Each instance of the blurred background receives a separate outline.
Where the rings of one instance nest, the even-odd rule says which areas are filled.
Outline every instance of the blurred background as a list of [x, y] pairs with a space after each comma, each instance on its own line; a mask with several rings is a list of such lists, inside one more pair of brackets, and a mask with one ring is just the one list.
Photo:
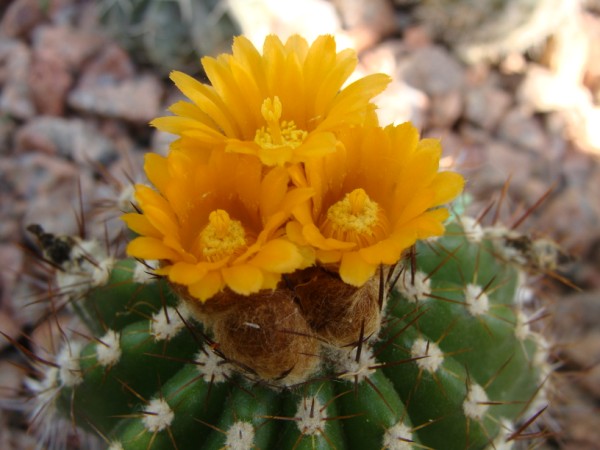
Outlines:
[[[468, 208], [476, 217], [496, 202], [484, 223], [497, 215], [508, 227], [527, 215], [517, 229], [535, 238], [550, 238], [562, 248], [557, 271], [537, 275], [536, 293], [541, 325], [555, 344], [552, 352], [557, 369], [554, 405], [543, 414], [549, 438], [537, 448], [599, 449], [600, 435], [600, 1], [594, 0], [151, 0], [0, 0], [0, 332], [0, 430], [0, 450], [35, 449], [34, 439], [29, 436], [18, 396], [28, 369], [15, 347], [15, 341], [40, 355], [52, 348], [53, 337], [69, 313], [49, 314], [47, 272], [34, 256], [34, 242], [24, 228], [34, 222], [55, 234], [74, 234], [81, 231], [112, 243], [123, 242], [118, 210], [126, 208], [132, 182], [142, 181], [142, 155], [150, 150], [165, 154], [171, 137], [148, 127], [148, 123], [181, 96], [167, 78], [171, 69], [183, 70], [207, 82], [198, 58], [230, 51], [232, 35], [246, 34], [259, 48], [266, 34], [277, 33], [283, 38], [298, 32], [310, 40], [322, 33], [335, 34], [339, 48], [355, 47], [361, 60], [355, 77], [383, 71], [394, 79], [377, 101], [382, 124], [412, 120], [425, 136], [440, 138], [445, 152], [443, 165], [461, 171], [467, 178]], [[71, 448], [80, 448], [74, 438]]]

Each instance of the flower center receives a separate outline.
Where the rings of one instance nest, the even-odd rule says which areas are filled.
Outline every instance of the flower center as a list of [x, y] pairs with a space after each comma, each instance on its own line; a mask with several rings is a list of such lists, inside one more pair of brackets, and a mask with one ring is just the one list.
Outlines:
[[321, 226], [324, 236], [347, 242], [356, 242], [361, 248], [373, 244], [388, 234], [389, 224], [385, 214], [377, 203], [373, 201], [363, 189], [359, 188], [349, 193], [341, 200], [332, 205], [328, 210], [326, 217]]
[[200, 234], [200, 241], [203, 255], [209, 262], [215, 262], [239, 253], [246, 248], [246, 241], [244, 229], [240, 221], [232, 220], [226, 211], [218, 209], [210, 213], [209, 218], [209, 222]]
[[266, 98], [263, 102], [261, 108], [261, 113], [267, 124], [266, 127], [257, 130], [254, 141], [263, 148], [274, 148], [285, 147], [296, 148], [301, 145], [308, 134], [306, 131], [297, 129], [296, 124], [292, 121], [280, 121], [282, 112], [282, 104], [278, 96], [271, 98]]

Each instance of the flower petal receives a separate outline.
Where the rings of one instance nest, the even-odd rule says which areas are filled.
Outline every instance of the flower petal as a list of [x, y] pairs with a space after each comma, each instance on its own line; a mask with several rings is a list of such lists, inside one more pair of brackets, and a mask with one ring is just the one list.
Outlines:
[[261, 288], [263, 284], [263, 278], [262, 271], [258, 268], [254, 266], [246, 264], [245, 264], [223, 268], [221, 272], [225, 283], [235, 292], [241, 295], [249, 295], [258, 292]]
[[188, 286], [195, 284], [204, 278], [207, 272], [197, 265], [184, 262], [178, 262], [171, 266], [168, 275], [169, 279], [174, 283]]
[[360, 256], [358, 252], [347, 252], [342, 255], [339, 272], [340, 276], [345, 283], [359, 287], [365, 284], [375, 273], [377, 266], [376, 264], [369, 264]]
[[179, 254], [159, 240], [155, 238], [142, 236], [134, 239], [127, 246], [127, 255], [137, 258], [153, 260], [156, 259], [164, 259], [174, 261], [180, 260]]
[[162, 236], [161, 232], [156, 229], [144, 215], [136, 213], [128, 213], [122, 215], [121, 218], [127, 225], [131, 230], [140, 235], [151, 237], [155, 238], [160, 239]]
[[255, 257], [251, 259], [248, 263], [258, 267], [265, 271], [277, 273], [290, 273], [297, 269], [303, 262], [303, 258], [297, 247], [290, 242], [283, 239], [276, 239], [268, 242], [262, 247]]
[[194, 297], [204, 302], [217, 293], [224, 287], [224, 282], [219, 272], [218, 271], [214, 271], [208, 273], [203, 279], [188, 287], [188, 292]]

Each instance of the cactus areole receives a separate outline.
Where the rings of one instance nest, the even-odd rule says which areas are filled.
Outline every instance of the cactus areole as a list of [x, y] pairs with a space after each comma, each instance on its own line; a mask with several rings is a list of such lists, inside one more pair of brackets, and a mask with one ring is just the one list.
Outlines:
[[190, 101], [172, 105], [173, 116], [156, 119], [154, 126], [178, 135], [167, 156], [147, 155], [145, 170], [152, 185], [135, 186], [136, 212], [122, 216], [135, 235], [127, 247], [129, 258], [111, 259], [94, 242], [52, 236], [36, 228], [50, 261], [54, 247], [60, 243], [59, 282], [70, 303], [87, 326], [91, 337], [72, 336], [38, 380], [30, 380], [30, 389], [39, 396], [37, 420], [68, 418], [86, 433], [98, 435], [109, 450], [216, 449], [456, 449], [511, 448], [520, 427], [541, 408], [548, 369], [543, 338], [531, 329], [516, 297], [523, 280], [521, 268], [501, 255], [495, 238], [467, 217], [450, 219], [445, 205], [463, 190], [462, 176], [439, 170], [440, 143], [433, 139], [421, 139], [412, 124], [379, 127], [371, 100], [388, 82], [384, 75], [373, 75], [344, 86], [356, 63], [356, 54], [348, 50], [337, 52], [332, 36], [321, 36], [311, 45], [297, 35], [284, 42], [270, 35], [261, 54], [243, 37], [235, 39], [232, 55], [202, 59], [211, 87], [176, 72], [172, 78]]

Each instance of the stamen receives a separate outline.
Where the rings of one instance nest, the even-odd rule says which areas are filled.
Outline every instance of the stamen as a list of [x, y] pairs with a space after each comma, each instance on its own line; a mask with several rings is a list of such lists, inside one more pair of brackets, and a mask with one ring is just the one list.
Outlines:
[[358, 188], [349, 193], [341, 200], [332, 205], [328, 210], [326, 217], [321, 226], [321, 230], [325, 236], [348, 242], [354, 242], [362, 246], [370, 245], [388, 234], [389, 227], [389, 223], [385, 214], [378, 204], [372, 200], [370, 198], [363, 188]]
[[227, 212], [219, 209], [210, 213], [209, 218], [209, 223], [200, 234], [200, 242], [203, 254], [206, 259], [212, 262], [218, 261], [239, 253], [246, 248], [246, 242], [245, 231], [240, 221], [232, 220]]
[[261, 108], [261, 113], [267, 125], [256, 131], [255, 137], [254, 141], [263, 148], [270, 148], [287, 147], [296, 148], [301, 145], [308, 134], [306, 131], [297, 129], [295, 122], [286, 120], [280, 121], [282, 114], [283, 106], [278, 96], [271, 98], [266, 98], [263, 102]]
[[275, 96], [273, 99], [269, 98], [265, 99], [261, 107], [261, 113], [267, 123], [267, 126], [272, 139], [272, 143], [276, 145], [283, 145], [283, 140], [279, 123], [282, 111], [282, 105], [279, 97]]

